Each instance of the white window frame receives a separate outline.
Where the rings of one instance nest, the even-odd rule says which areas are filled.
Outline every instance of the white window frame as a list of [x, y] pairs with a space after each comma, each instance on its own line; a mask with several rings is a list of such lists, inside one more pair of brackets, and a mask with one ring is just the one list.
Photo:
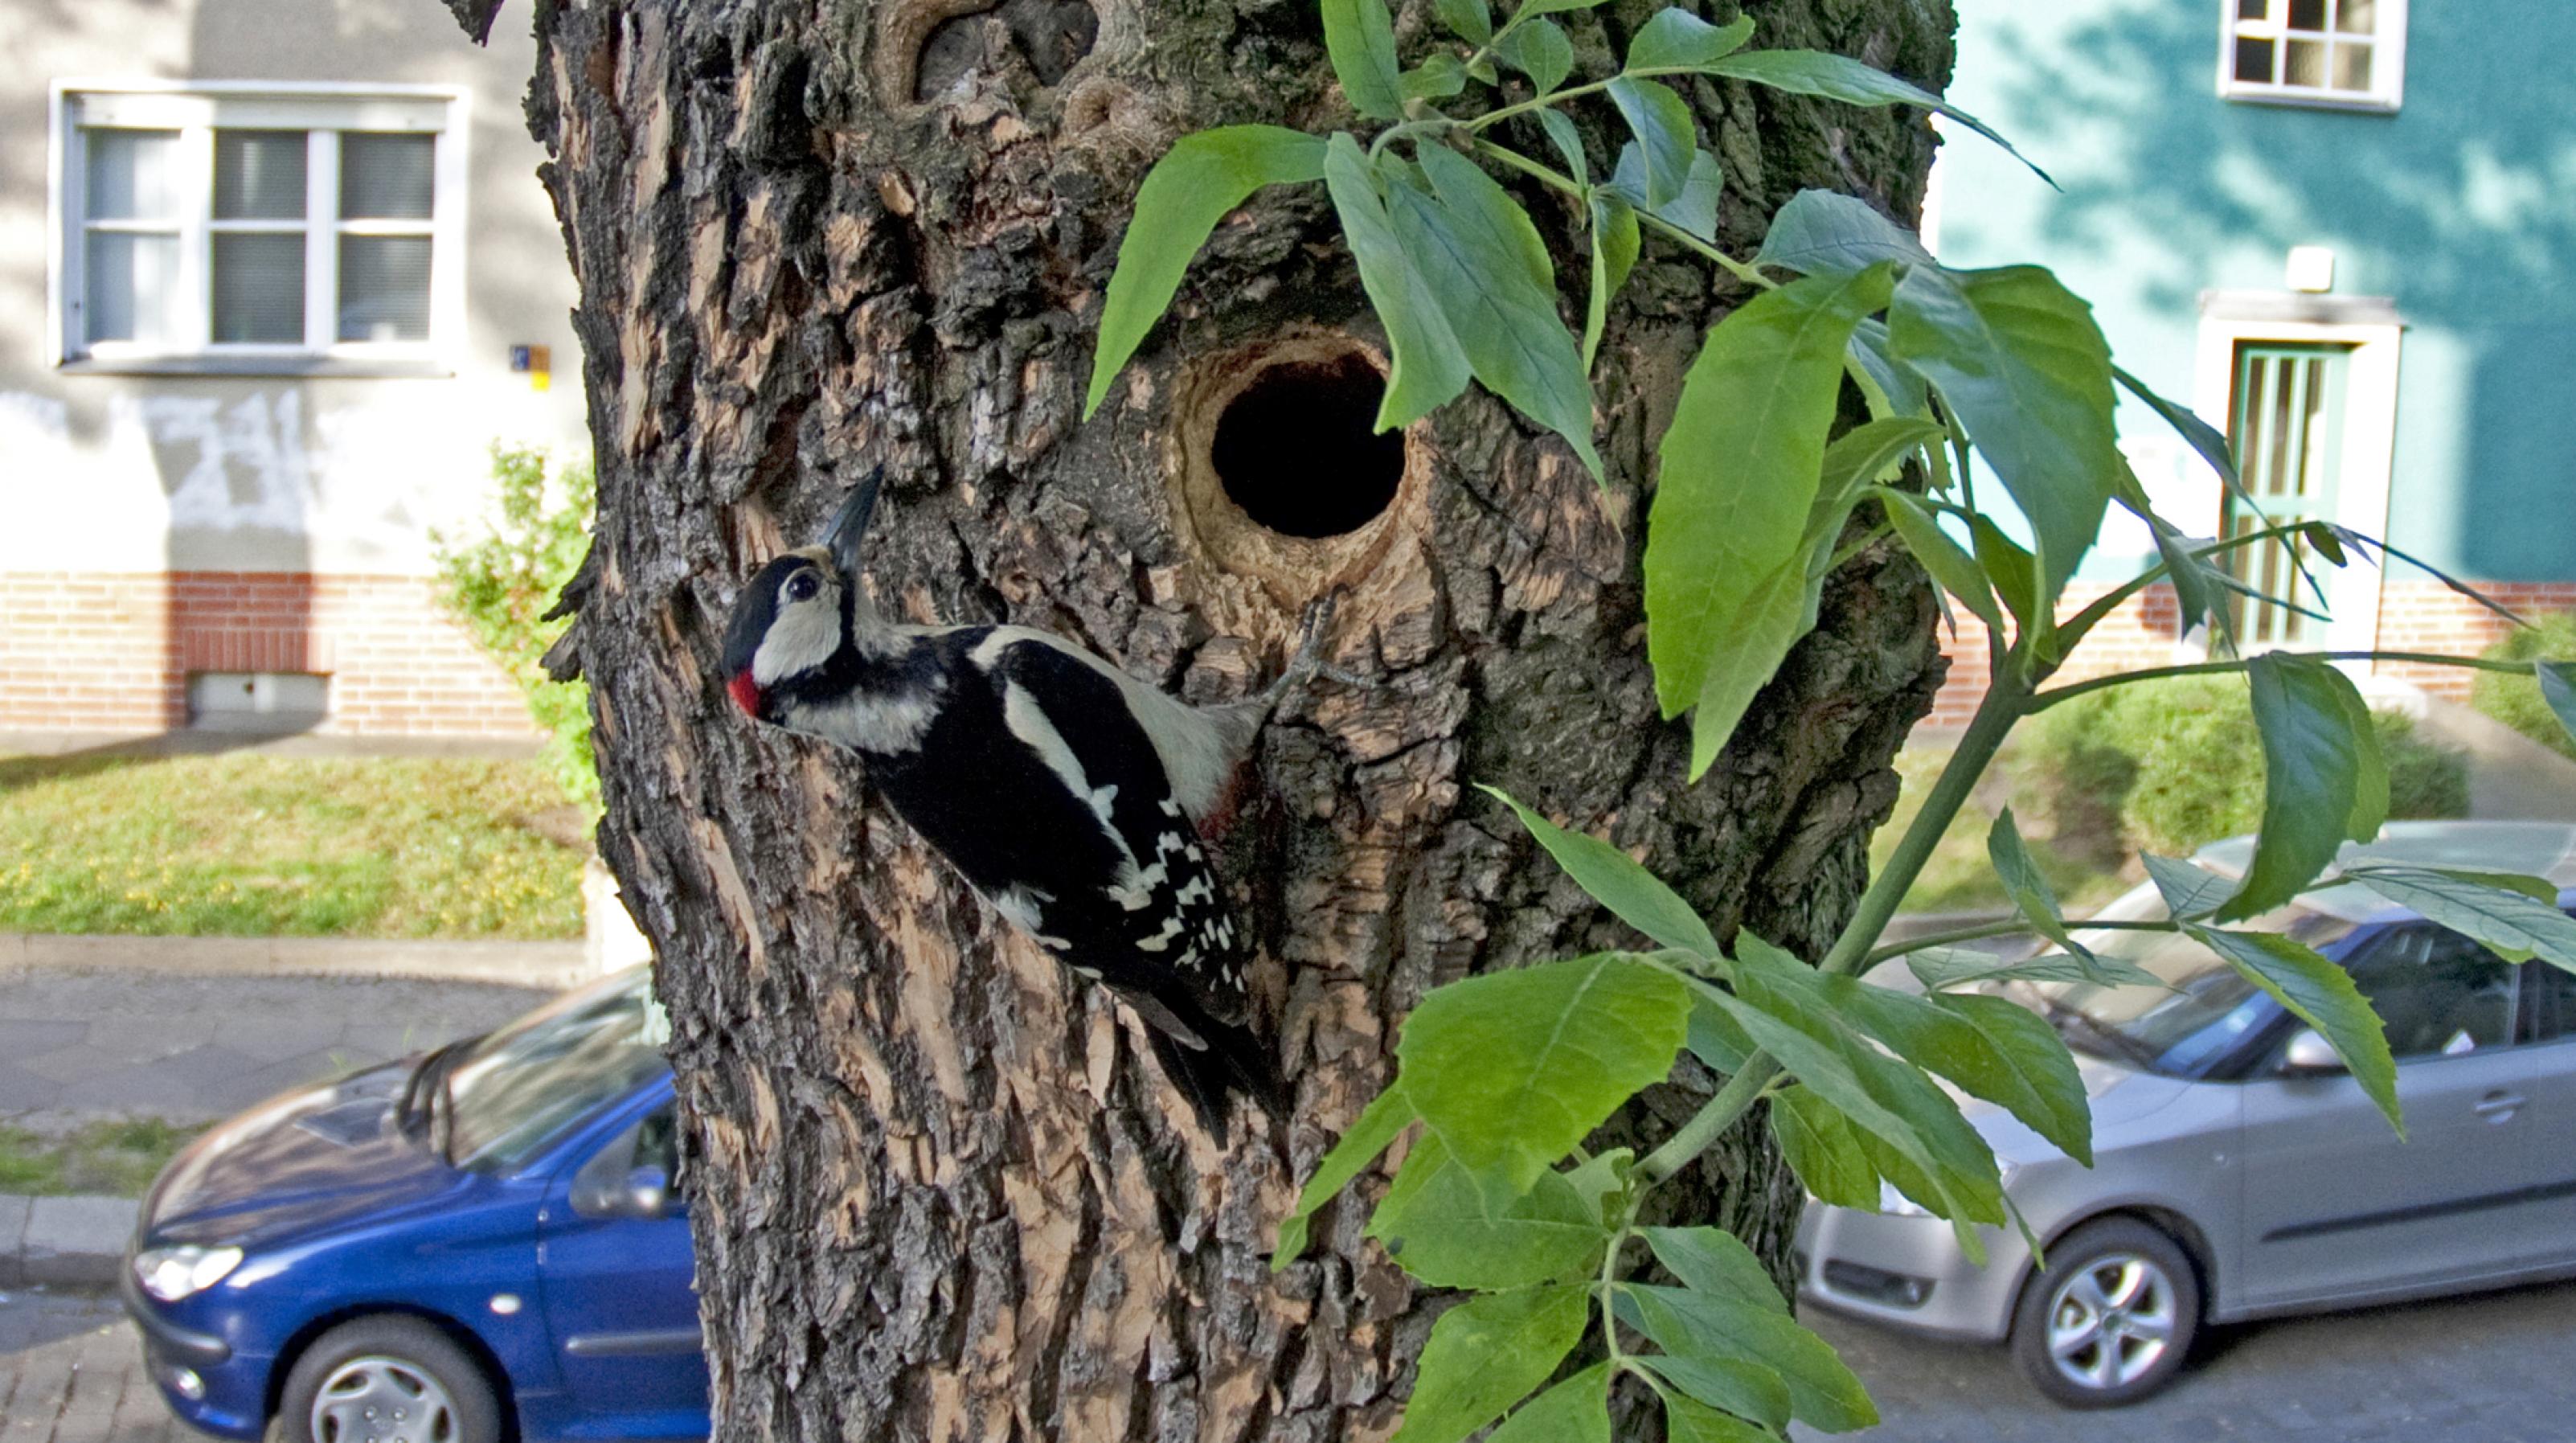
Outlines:
[[[455, 372], [466, 334], [465, 263], [470, 92], [450, 86], [237, 81], [137, 81], [55, 80], [49, 105], [47, 363], [68, 373], [446, 376]], [[179, 218], [178, 278], [186, 304], [171, 342], [88, 341], [85, 329], [86, 127], [179, 130], [184, 207]], [[305, 335], [300, 343], [214, 343], [210, 337], [212, 236], [220, 232], [302, 230], [305, 236]], [[432, 240], [428, 338], [418, 342], [341, 341], [337, 335], [339, 237], [366, 234], [426, 234]], [[213, 220], [213, 129], [301, 130], [307, 133], [306, 213], [302, 222]], [[340, 219], [340, 137], [345, 130], [434, 134], [432, 215], [426, 223]]]
[[[2311, 308], [2325, 315], [2340, 307], [2302, 305], [2311, 299], [2285, 293], [2219, 293], [2204, 296], [2195, 357], [2195, 411], [2204, 418], [2231, 418], [2239, 344], [2337, 345], [2348, 349], [2341, 459], [2331, 520], [2375, 538], [2385, 536], [2389, 513], [2403, 324], [2389, 307], [2387, 320], [2300, 319], [2296, 312]], [[2298, 649], [2368, 650], [2377, 643], [2383, 567], [2360, 564], [2316, 569], [2331, 620]]]
[[2235, 77], [2236, 42], [2239, 35], [2273, 40], [2276, 71], [2287, 62], [2282, 48], [2288, 35], [2287, 16], [2290, 0], [2268, 0], [2267, 19], [2240, 20], [2238, 0], [2219, 0], [2222, 23], [2217, 72], [2219, 95], [2232, 100], [2281, 105], [2391, 113], [2402, 108], [2407, 36], [2407, 0], [2377, 0], [2376, 28], [2372, 37], [2372, 88], [2369, 92], [2240, 80]]

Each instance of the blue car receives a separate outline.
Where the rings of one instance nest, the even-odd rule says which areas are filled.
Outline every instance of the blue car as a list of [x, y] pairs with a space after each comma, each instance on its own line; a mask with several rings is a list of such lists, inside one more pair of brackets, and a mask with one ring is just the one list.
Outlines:
[[672, 1077], [661, 1050], [668, 1029], [641, 967], [572, 993], [487, 1036], [274, 1099], [218, 1126], [176, 1158], [147, 1195], [124, 1277], [124, 1304], [140, 1326], [152, 1377], [182, 1420], [224, 1438], [261, 1439], [274, 1421], [287, 1443], [501, 1443], [510, 1437], [584, 1439], [706, 1438], [710, 1423], [686, 1206], [678, 1189]]

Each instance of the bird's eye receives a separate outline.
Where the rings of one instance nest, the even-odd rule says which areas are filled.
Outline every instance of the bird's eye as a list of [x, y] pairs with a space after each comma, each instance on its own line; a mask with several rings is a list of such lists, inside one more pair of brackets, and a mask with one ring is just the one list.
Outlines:
[[818, 594], [820, 587], [819, 579], [812, 572], [802, 572], [791, 578], [786, 587], [786, 594], [790, 601], [797, 602], [811, 600]]

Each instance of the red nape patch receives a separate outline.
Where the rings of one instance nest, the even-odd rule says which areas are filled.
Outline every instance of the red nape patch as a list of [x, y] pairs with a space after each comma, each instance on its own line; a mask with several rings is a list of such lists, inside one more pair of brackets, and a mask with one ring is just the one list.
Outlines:
[[760, 704], [760, 689], [751, 672], [747, 670], [734, 676], [728, 684], [728, 690], [735, 703], [746, 715], [758, 719]]

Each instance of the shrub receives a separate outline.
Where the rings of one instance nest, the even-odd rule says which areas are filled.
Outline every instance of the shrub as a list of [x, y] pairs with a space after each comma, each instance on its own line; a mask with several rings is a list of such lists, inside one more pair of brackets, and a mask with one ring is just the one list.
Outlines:
[[[2542, 699], [2536, 679], [2479, 671], [2474, 685], [2473, 704], [2479, 711], [2575, 759], [2576, 742]], [[2540, 659], [2576, 660], [2576, 611], [2545, 616], [2535, 627], [2517, 628], [2482, 654], [2487, 658], [2525, 663]]]
[[585, 555], [595, 496], [595, 478], [588, 464], [557, 466], [549, 484], [549, 457], [542, 449], [495, 444], [492, 449], [498, 515], [481, 539], [460, 545], [433, 531], [432, 540], [446, 601], [483, 649], [503, 665], [524, 690], [533, 719], [550, 734], [544, 762], [571, 798], [594, 811], [600, 799], [586, 687], [582, 682], [556, 683], [540, 667], [540, 659], [563, 625], [540, 621]]
[[[2260, 738], [2242, 678], [2190, 677], [2105, 689], [2043, 713], [2027, 735], [2023, 779], [2062, 836], [2098, 834], [2111, 818], [2127, 847], [2178, 856], [2220, 838], [2254, 832], [2261, 819], [2264, 771]], [[2390, 773], [2393, 818], [2458, 817], [2468, 810], [2466, 759], [2420, 736], [2411, 717], [2380, 711], [2374, 718]]]

